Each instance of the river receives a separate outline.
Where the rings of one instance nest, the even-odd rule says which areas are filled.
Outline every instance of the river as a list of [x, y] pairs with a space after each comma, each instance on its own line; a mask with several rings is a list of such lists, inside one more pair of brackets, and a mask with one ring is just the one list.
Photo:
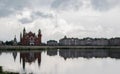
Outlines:
[[15, 72], [19, 72], [21, 74], [56, 74], [120, 74], [120, 52], [117, 48], [117, 50], [111, 50], [113, 51], [101, 49], [66, 49], [56, 49], [58, 50], [53, 50], [29, 51], [25, 51], [17, 52], [19, 51], [13, 52], [1, 51], [0, 54], [0, 65], [3, 69], [5, 71]]

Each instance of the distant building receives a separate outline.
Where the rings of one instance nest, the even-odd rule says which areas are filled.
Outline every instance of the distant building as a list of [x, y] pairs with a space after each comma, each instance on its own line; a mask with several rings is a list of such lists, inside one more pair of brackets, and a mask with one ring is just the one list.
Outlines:
[[95, 45], [100, 46], [104, 46], [105, 44], [105, 46], [110, 44], [109, 43], [108, 39], [102, 38], [95, 38], [95, 39], [87, 37], [88, 38], [80, 39], [80, 45], [84, 45], [93, 46]]
[[87, 38], [81, 39], [79, 43], [81, 44], [79, 45], [92, 45], [93, 39], [88, 37]]
[[47, 45], [51, 46], [55, 46], [58, 45], [58, 42], [54, 40], [49, 40], [48, 42], [47, 40]]
[[0, 45], [3, 45], [3, 43], [4, 42], [0, 41]]
[[[109, 45], [109, 40], [104, 38], [96, 38], [94, 39], [89, 37], [81, 39], [75, 38], [67, 38], [65, 35], [65, 37], [59, 40], [59, 44], [65, 46], [95, 46], [93, 45], [101, 46], [105, 46]], [[120, 38], [119, 40], [115, 40], [117, 41], [113, 40], [115, 41], [114, 44], [120, 44]]]
[[62, 45], [68, 46], [75, 45], [73, 46], [78, 45], [79, 45], [79, 39], [77, 38], [67, 38], [65, 35], [65, 37], [59, 40], [59, 44]]
[[104, 38], [100, 38], [98, 39], [94, 39], [92, 43], [92, 45], [103, 46], [109, 45], [109, 40]]
[[26, 33], [25, 27], [23, 30], [23, 36], [21, 32], [20, 37], [20, 41], [21, 45], [41, 45], [41, 39], [42, 35], [41, 34], [41, 30], [39, 28], [38, 35], [34, 35], [36, 34], [31, 32], [31, 31], [28, 33]]
[[111, 38], [109, 41], [109, 45], [118, 45], [116, 46], [120, 45], [120, 38]]

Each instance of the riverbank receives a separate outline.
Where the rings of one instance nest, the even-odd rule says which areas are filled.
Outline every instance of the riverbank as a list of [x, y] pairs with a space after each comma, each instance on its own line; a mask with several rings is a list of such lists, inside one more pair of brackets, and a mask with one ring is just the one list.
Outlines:
[[53, 49], [120, 49], [120, 46], [0, 46], [0, 50], [40, 50]]

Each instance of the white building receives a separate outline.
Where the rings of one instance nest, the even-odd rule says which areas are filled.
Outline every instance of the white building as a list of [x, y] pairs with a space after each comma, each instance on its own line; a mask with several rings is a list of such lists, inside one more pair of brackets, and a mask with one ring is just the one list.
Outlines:
[[79, 45], [84, 46], [85, 45], [89, 45], [87, 46], [92, 45], [93, 39], [88, 37], [87, 38], [81, 39], [79, 41]]
[[59, 44], [61, 45], [70, 46], [71, 45], [72, 47], [72, 45], [76, 46], [79, 45], [79, 39], [77, 38], [67, 38], [65, 35], [65, 37], [59, 40]]
[[92, 45], [104, 46], [109, 45], [109, 40], [104, 38], [99, 38], [101, 39], [94, 39]]

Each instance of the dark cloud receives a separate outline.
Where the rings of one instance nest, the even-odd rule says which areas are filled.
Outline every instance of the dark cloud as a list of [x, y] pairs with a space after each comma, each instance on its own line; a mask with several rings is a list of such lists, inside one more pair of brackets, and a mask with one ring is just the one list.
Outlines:
[[23, 18], [19, 20], [22, 24], [27, 24], [33, 22], [33, 20], [31, 19], [25, 18]]
[[53, 18], [53, 15], [50, 13], [41, 12], [39, 11], [35, 11], [37, 12], [32, 12], [30, 16], [30, 18], [23, 18], [19, 20], [22, 24], [27, 24], [32, 22], [37, 19], [41, 17], [42, 18]]
[[[25, 8], [29, 8], [27, 9], [32, 8], [34, 11], [34, 8], [37, 8], [39, 11], [39, 7], [41, 10], [43, 6], [43, 10], [45, 6], [46, 9], [50, 9], [51, 8], [57, 10], [72, 10], [76, 9], [77, 10], [84, 5], [84, 0], [4, 0], [0, 0], [0, 17], [5, 17], [15, 13], [18, 11], [20, 11], [24, 9]], [[87, 1], [90, 1], [93, 8], [96, 10], [104, 11], [109, 10], [116, 6], [120, 6], [120, 0], [89, 0]], [[35, 12], [35, 14], [34, 12], [35, 16], [39, 16], [47, 18], [52, 16], [51, 15], [47, 15], [45, 12], [45, 14], [40, 12]], [[87, 0], [85, 0], [86, 2]]]
[[28, 0], [0, 0], [0, 17], [2, 17], [9, 16], [9, 15], [14, 13], [19, 10], [21, 10], [28, 5], [29, 1], [28, 3]]
[[64, 9], [62, 10], [67, 9], [79, 9], [82, 5], [82, 3], [83, 5], [82, 0], [54, 0], [51, 5], [51, 8], [58, 9]]
[[[54, 0], [51, 5], [51, 8], [58, 9], [59, 11], [60, 9], [66, 10], [66, 9], [73, 10], [73, 9], [78, 9], [83, 6], [85, 1], [84, 0]], [[100, 10], [100, 11], [106, 11], [111, 9], [114, 8], [115, 6], [119, 6], [120, 5], [120, 0], [88, 0], [88, 1], [90, 1], [91, 4], [93, 8], [96, 10]], [[87, 0], [86, 0], [87, 1]]]
[[53, 15], [49, 13], [46, 13], [38, 11], [37, 12], [33, 12], [33, 16], [32, 14], [33, 18], [34, 16], [38, 16], [44, 18], [52, 18], [53, 16]]
[[120, 4], [120, 1], [118, 0], [91, 0], [91, 3], [94, 9], [98, 10], [103, 11], [109, 10], [116, 6]]
[[4, 17], [8, 16], [12, 13], [14, 13], [14, 11], [13, 10], [9, 10], [5, 8], [4, 9], [0, 9], [0, 17]]

